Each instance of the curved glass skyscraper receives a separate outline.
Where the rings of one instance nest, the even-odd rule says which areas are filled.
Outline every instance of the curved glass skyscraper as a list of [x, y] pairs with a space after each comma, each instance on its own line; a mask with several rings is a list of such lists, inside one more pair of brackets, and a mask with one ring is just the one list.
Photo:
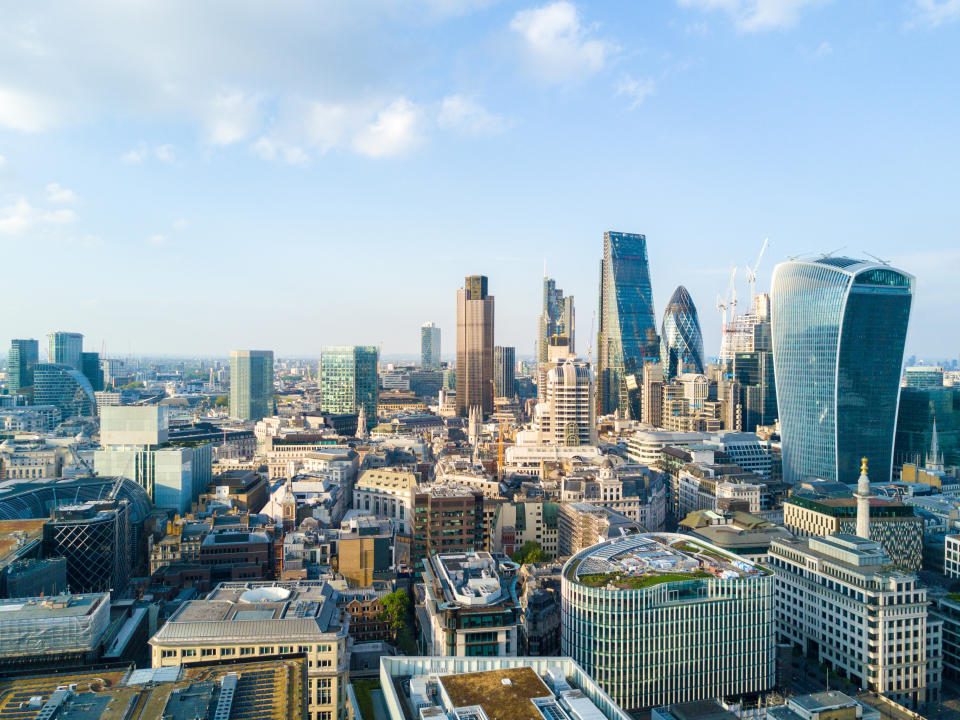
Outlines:
[[640, 418], [640, 392], [644, 360], [656, 360], [659, 356], [659, 341], [656, 329], [645, 235], [605, 231], [601, 278], [598, 347], [598, 414], [609, 414], [619, 410], [623, 417]]
[[781, 430], [784, 481], [791, 484], [810, 478], [852, 482], [856, 480], [861, 456], [868, 458], [872, 480], [890, 480], [904, 348], [915, 282], [913, 276], [882, 264], [838, 257], [827, 257], [812, 261], [788, 261], [774, 268], [772, 284], [772, 329], [775, 377]]
[[679, 286], [674, 292], [665, 310], [660, 337], [660, 357], [665, 382], [672, 379], [685, 369], [689, 369], [700, 374], [704, 373], [702, 334], [696, 309], [689, 293], [684, 286]]
[[54, 363], [36, 363], [34, 367], [34, 403], [38, 405], [53, 405], [59, 409], [64, 420], [74, 417], [93, 417], [96, 413], [96, 404], [93, 387], [84, 375], [70, 365]]

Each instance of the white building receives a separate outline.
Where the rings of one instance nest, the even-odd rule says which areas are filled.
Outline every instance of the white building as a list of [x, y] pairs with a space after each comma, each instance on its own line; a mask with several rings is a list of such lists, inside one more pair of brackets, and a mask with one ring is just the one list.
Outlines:
[[392, 520], [398, 533], [408, 535], [412, 534], [412, 521], [413, 493], [420, 481], [420, 474], [404, 468], [376, 468], [365, 470], [356, 483], [353, 495], [353, 508], [371, 512], [376, 517]]
[[538, 441], [543, 444], [562, 446], [596, 445], [597, 440], [595, 409], [594, 383], [589, 363], [570, 356], [550, 369], [545, 375], [545, 385], [540, 392], [542, 400], [536, 405], [534, 427], [538, 434]]
[[960, 578], [960, 535], [948, 535], [945, 539], [945, 549], [944, 574], [950, 578]]
[[677, 432], [651, 429], [647, 430], [640, 429], [633, 432], [627, 439], [627, 453], [629, 458], [635, 462], [652, 467], [657, 467], [661, 457], [661, 450], [666, 446], [685, 447], [707, 443], [712, 439], [711, 433], [701, 432]]

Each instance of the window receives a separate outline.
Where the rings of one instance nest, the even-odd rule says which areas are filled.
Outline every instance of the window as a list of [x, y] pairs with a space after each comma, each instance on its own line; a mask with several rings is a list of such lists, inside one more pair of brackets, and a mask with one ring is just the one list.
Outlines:
[[242, 656], [255, 654], [255, 648], [251, 647], [241, 647], [240, 650], [240, 655]]
[[201, 657], [216, 656], [217, 652], [216, 648], [202, 648], [201, 651]]
[[273, 654], [273, 647], [265, 646], [260, 646], [258, 654], [261, 655], [269, 655]]
[[221, 651], [221, 655], [224, 656], [231, 656], [236, 654], [236, 648], [222, 648]]

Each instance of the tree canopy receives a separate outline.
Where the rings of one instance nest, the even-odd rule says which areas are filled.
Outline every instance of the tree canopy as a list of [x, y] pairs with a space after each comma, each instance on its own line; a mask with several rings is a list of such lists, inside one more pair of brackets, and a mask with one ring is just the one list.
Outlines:
[[528, 541], [515, 551], [511, 557], [513, 561], [519, 564], [527, 564], [544, 562], [549, 559], [547, 554], [537, 542], [533, 541]]

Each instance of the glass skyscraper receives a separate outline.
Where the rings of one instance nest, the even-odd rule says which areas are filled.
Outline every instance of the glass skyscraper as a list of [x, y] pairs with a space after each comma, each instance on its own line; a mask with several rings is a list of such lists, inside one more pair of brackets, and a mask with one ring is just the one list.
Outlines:
[[39, 360], [39, 345], [36, 339], [12, 339], [8, 357], [8, 384], [10, 393], [14, 395], [18, 394], [31, 395], [34, 382], [34, 368]]
[[53, 405], [59, 409], [64, 420], [74, 417], [93, 417], [96, 413], [96, 403], [93, 389], [88, 379], [79, 371], [69, 365], [50, 363], [37, 363], [34, 367], [34, 391], [33, 402], [37, 405]]
[[660, 358], [662, 363], [664, 380], [669, 381], [673, 379], [680, 373], [687, 370], [703, 374], [704, 370], [702, 334], [697, 312], [691, 297], [685, 287], [679, 286], [671, 297], [664, 314], [661, 333]]
[[645, 235], [605, 231], [604, 238], [604, 252], [601, 267], [598, 346], [598, 414], [609, 414], [619, 410], [621, 416], [639, 419], [641, 414], [640, 397], [644, 361], [659, 359], [659, 339], [657, 335]]
[[792, 484], [811, 478], [853, 483], [859, 475], [860, 457], [868, 458], [871, 480], [883, 481], [891, 478], [894, 441], [905, 343], [915, 281], [911, 275], [882, 264], [839, 257], [826, 257], [813, 261], [788, 261], [775, 267], [772, 282], [772, 330], [776, 390], [781, 431], [784, 482]]
[[567, 338], [570, 352], [574, 352], [574, 337], [575, 325], [574, 302], [573, 296], [564, 296], [562, 290], [556, 287], [556, 283], [554, 279], [544, 277], [543, 282], [543, 299], [542, 310], [538, 323], [538, 341], [537, 346], [538, 362], [543, 363], [548, 361], [548, 350], [550, 338], [555, 335]]
[[65, 364], [82, 371], [81, 360], [83, 337], [80, 333], [57, 331], [48, 334], [48, 363]]
[[504, 346], [494, 346], [494, 383], [496, 396], [513, 398], [516, 392], [515, 387], [516, 363], [514, 347]]
[[258, 421], [273, 414], [273, 371], [274, 359], [272, 351], [246, 350], [248, 351], [232, 351], [230, 358], [230, 385], [229, 408], [230, 417], [245, 421]]
[[321, 349], [320, 369], [321, 411], [336, 414], [359, 414], [360, 408], [364, 408], [368, 427], [373, 427], [377, 421], [378, 395], [378, 350], [376, 346], [328, 346]]
[[425, 369], [439, 370], [441, 361], [441, 329], [432, 322], [425, 322], [421, 329], [421, 367]]

